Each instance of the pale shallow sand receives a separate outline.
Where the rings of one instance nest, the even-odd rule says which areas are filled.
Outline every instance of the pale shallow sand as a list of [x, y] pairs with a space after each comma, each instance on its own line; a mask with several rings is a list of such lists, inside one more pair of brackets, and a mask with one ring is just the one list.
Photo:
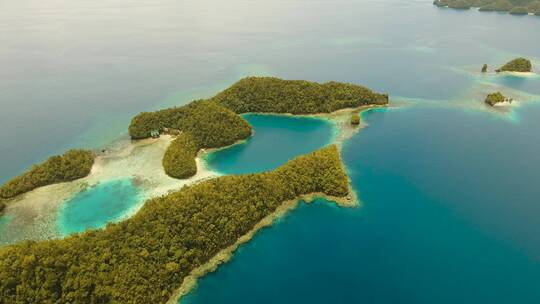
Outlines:
[[201, 158], [202, 154], [197, 157], [197, 174], [191, 178], [182, 180], [171, 178], [165, 174], [161, 162], [166, 149], [172, 140], [171, 136], [165, 135], [157, 139], [147, 139], [134, 142], [129, 141], [123, 142], [119, 146], [97, 156], [91, 172], [87, 177], [71, 182], [50, 185], [36, 189], [9, 201], [4, 214], [13, 218], [8, 224], [0, 237], [0, 245], [26, 239], [36, 240], [60, 237], [57, 227], [57, 218], [59, 207], [67, 200], [86, 188], [112, 180], [129, 178], [142, 190], [140, 203], [124, 213], [119, 219], [128, 218], [139, 210], [146, 199], [166, 194], [170, 191], [179, 189], [183, 186], [216, 176], [218, 174], [206, 168]]
[[[157, 139], [146, 139], [137, 141], [121, 140], [97, 156], [91, 172], [87, 177], [70, 182], [51, 185], [39, 188], [7, 201], [7, 207], [3, 215], [12, 219], [5, 226], [0, 237], [0, 245], [8, 244], [23, 240], [41, 240], [61, 237], [57, 221], [61, 205], [78, 193], [101, 182], [105, 182], [121, 179], [131, 179], [136, 186], [142, 190], [140, 202], [114, 220], [126, 220], [137, 212], [147, 199], [167, 194], [171, 191], [178, 190], [184, 186], [221, 175], [208, 169], [204, 162], [205, 155], [218, 149], [201, 150], [196, 159], [197, 167], [197, 174], [191, 178], [181, 180], [172, 178], [165, 174], [161, 164], [162, 158], [173, 137], [166, 134]], [[361, 107], [359, 108], [345, 109], [335, 112], [326, 114], [304, 115], [326, 120], [334, 125], [334, 135], [328, 144], [335, 143], [340, 147], [343, 142], [364, 126], [362, 122], [359, 126], [351, 126], [350, 121], [350, 116], [353, 111], [362, 111], [373, 107]], [[240, 141], [235, 144], [244, 142]]]

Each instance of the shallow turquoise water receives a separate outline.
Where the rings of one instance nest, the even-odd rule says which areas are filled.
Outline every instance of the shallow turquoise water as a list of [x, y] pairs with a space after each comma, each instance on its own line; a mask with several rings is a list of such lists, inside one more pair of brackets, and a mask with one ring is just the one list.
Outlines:
[[[156, 0], [93, 2], [79, 0], [46, 2], [31, 0], [6, 2], [0, 11], [0, 65], [0, 122], [0, 183], [38, 161], [73, 146], [98, 147], [125, 133], [131, 116], [139, 112], [182, 103], [213, 94], [246, 75], [273, 75], [285, 78], [324, 81], [334, 80], [363, 84], [394, 96], [447, 103], [475, 90], [484, 81], [539, 95], [540, 79], [509, 76], [483, 77], [461, 71], [478, 70], [484, 62], [492, 68], [520, 55], [538, 60], [540, 18], [434, 8], [430, 1], [400, 0], [368, 1], [235, 1], [220, 2]], [[187, 298], [189, 303], [539, 303], [540, 213], [538, 202], [540, 107], [530, 104], [512, 114], [511, 118], [450, 108], [414, 108], [395, 111], [373, 111], [365, 116], [371, 126], [350, 140], [342, 154], [364, 205], [358, 209], [341, 209], [323, 202], [302, 206], [239, 250], [233, 260], [202, 280], [198, 289]], [[127, 181], [101, 185], [75, 197], [62, 211], [59, 227], [68, 234], [114, 221], [131, 207], [137, 194]], [[271, 169], [302, 150], [286, 155], [270, 139], [273, 131], [265, 135], [262, 131], [249, 143], [218, 154], [211, 165], [224, 173], [239, 173]], [[282, 129], [284, 136], [278, 140], [290, 146], [289, 138], [305, 139]], [[307, 142], [321, 144], [322, 139], [312, 138]], [[22, 223], [12, 218], [9, 226]], [[278, 123], [265, 122], [270, 128]]]
[[534, 105], [520, 109], [520, 123], [504, 120], [497, 115], [432, 107], [371, 111], [363, 116], [370, 125], [344, 145], [343, 158], [363, 202], [362, 208], [343, 209], [322, 200], [310, 206], [304, 204], [269, 229], [265, 229], [236, 253], [231, 262], [201, 280], [197, 289], [186, 297], [182, 303], [470, 303], [538, 303], [540, 299], [540, 234], [539, 205], [540, 189], [532, 185], [540, 180], [540, 142], [531, 140], [530, 130], [539, 130], [540, 106]]
[[0, 216], [0, 231], [2, 231], [5, 227], [5, 226], [11, 222], [12, 218], [12, 217], [8, 215], [3, 215], [5, 216]]
[[77, 194], [63, 205], [59, 210], [58, 223], [59, 232], [63, 235], [68, 235], [73, 233], [82, 232], [88, 229], [104, 227], [108, 222], [112, 222], [119, 219], [137, 205], [140, 201], [140, 190], [138, 190], [130, 179], [123, 179], [104, 182], [97, 185]]
[[258, 172], [271, 170], [283, 164], [292, 158], [318, 149], [329, 143], [333, 135], [335, 125], [325, 120], [314, 118], [268, 115], [248, 114], [243, 116], [253, 127], [256, 134], [244, 143], [211, 153], [206, 158], [207, 165], [213, 170], [226, 174], [237, 174]]
[[527, 93], [536, 95], [540, 95], [540, 75], [529, 76], [507, 75], [499, 75], [490, 77], [492, 82], [494, 83], [512, 88], [516, 90], [522, 91]]

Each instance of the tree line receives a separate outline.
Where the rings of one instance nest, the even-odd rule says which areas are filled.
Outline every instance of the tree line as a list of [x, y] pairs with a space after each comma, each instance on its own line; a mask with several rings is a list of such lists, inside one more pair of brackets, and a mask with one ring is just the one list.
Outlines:
[[[154, 112], [143, 112], [133, 118], [128, 129], [130, 136], [134, 139], [149, 138], [153, 131], [162, 132], [172, 129], [188, 134], [179, 140], [175, 140], [166, 150], [162, 163], [165, 171], [169, 176], [177, 178], [188, 178], [196, 173], [195, 157], [198, 150], [205, 148], [217, 148], [227, 146], [250, 136], [252, 131], [251, 127], [239, 114], [250, 112], [262, 112], [303, 114], [332, 112], [340, 109], [365, 105], [388, 103], [388, 95], [376, 93], [364, 87], [347, 83], [331, 82], [322, 84], [300, 80], [284, 80], [272, 77], [247, 77], [239, 81], [210, 99], [194, 101], [188, 105], [166, 109]], [[188, 145], [185, 149], [182, 144]]]
[[220, 177], [187, 187], [173, 193], [147, 201], [136, 215], [125, 221], [110, 225], [100, 230], [92, 230], [63, 239], [36, 242], [28, 241], [0, 249], [0, 297], [3, 303], [159, 303], [166, 302], [190, 271], [206, 262], [222, 249], [231, 245], [284, 202], [305, 194], [322, 192], [328, 195], [343, 197], [348, 194], [348, 179], [342, 165], [338, 150], [334, 145], [303, 156], [298, 157], [273, 171], [262, 173]]
[[511, 14], [519, 15], [532, 14], [540, 15], [540, 0], [435, 0], [433, 4], [440, 7], [448, 7], [458, 9], [464, 9], [479, 8], [480, 11], [487, 11], [508, 12]]
[[280, 113], [301, 114], [327, 113], [346, 108], [353, 108], [365, 105], [388, 104], [388, 95], [377, 93], [365, 87], [352, 84], [336, 82], [319, 83], [300, 80], [285, 80], [273, 77], [247, 77], [239, 81], [210, 99], [240, 114], [250, 112]]
[[0, 198], [11, 198], [39, 187], [61, 182], [70, 181], [87, 176], [90, 172], [94, 161], [94, 157], [92, 151], [72, 149], [66, 152], [62, 155], [51, 156], [47, 160], [40, 164], [34, 165], [27, 171], [21, 175], [13, 178], [0, 187]]
[[186, 133], [182, 133], [173, 140], [167, 149], [162, 160], [162, 164], [167, 175], [176, 178], [183, 179], [188, 178], [196, 174], [197, 168], [195, 158], [199, 148], [190, 133], [184, 132]]

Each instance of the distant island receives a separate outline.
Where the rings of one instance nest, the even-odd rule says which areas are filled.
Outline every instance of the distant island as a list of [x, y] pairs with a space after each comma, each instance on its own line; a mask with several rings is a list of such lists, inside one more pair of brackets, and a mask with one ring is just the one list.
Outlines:
[[213, 97], [205, 100], [198, 100], [184, 106], [166, 109], [153, 112], [143, 112], [133, 118], [128, 129], [132, 139], [142, 139], [165, 133], [182, 134], [167, 149], [162, 162], [166, 173], [170, 176], [176, 178], [189, 178], [197, 173], [195, 158], [199, 150], [211, 148], [222, 148], [248, 138], [252, 133], [251, 127], [239, 114], [247, 113], [306, 114], [328, 113], [347, 108], [357, 108], [361, 106], [376, 105], [384, 105], [388, 103], [388, 95], [374, 92], [366, 87], [347, 83], [331, 82], [321, 84], [302, 80], [285, 80], [273, 77], [246, 77]]
[[294, 202], [309, 195], [326, 196], [333, 200], [342, 201], [350, 194], [349, 182], [336, 147], [330, 146], [312, 153], [295, 158], [281, 167], [269, 172], [236, 176], [223, 176], [196, 184], [167, 195], [149, 200], [135, 216], [119, 223], [111, 224], [100, 230], [92, 230], [63, 239], [37, 242], [26, 242], [5, 247], [0, 250], [0, 293], [4, 301], [10, 303], [162, 303], [168, 301], [191, 271], [206, 263], [223, 249], [235, 244], [240, 237], [255, 229], [257, 223], [271, 215], [287, 201]]
[[505, 103], [511, 103], [513, 100], [510, 98], [505, 97], [502, 93], [498, 92], [494, 92], [496, 93], [492, 93], [488, 94], [485, 100], [485, 103], [491, 106], [494, 106], [498, 104]]
[[525, 58], [517, 58], [507, 63], [495, 71], [498, 73], [501, 72], [532, 72], [532, 65], [531, 61]]
[[45, 162], [33, 166], [23, 174], [12, 179], [7, 182], [0, 187], [0, 198], [5, 199], [9, 199], [34, 189], [40, 187], [56, 183], [71, 181], [87, 176], [90, 172], [94, 161], [94, 157], [91, 151], [73, 149], [68, 151], [62, 155], [53, 156], [48, 158]]
[[477, 8], [481, 11], [488, 12], [486, 11], [505, 12], [516, 15], [522, 15], [531, 14], [540, 15], [540, 0], [436, 0], [432, 3], [439, 7], [447, 7], [457, 9], [466, 9]]

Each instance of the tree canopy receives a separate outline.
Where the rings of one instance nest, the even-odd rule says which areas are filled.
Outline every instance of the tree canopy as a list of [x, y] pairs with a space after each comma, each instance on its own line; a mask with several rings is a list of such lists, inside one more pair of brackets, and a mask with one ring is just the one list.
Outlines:
[[166, 128], [178, 130], [184, 132], [189, 132], [192, 136], [199, 148], [215, 148], [229, 145], [241, 139], [249, 137], [251, 133], [251, 127], [242, 117], [220, 105], [210, 101], [198, 100], [184, 106], [166, 109], [154, 112], [143, 112], [133, 118], [129, 127], [129, 134], [134, 139], [150, 138], [150, 132], [154, 130], [162, 131]]
[[222, 249], [233, 244], [285, 201], [297, 198], [301, 195], [321, 192], [328, 195], [343, 197], [347, 195], [349, 190], [348, 179], [342, 165], [338, 150], [334, 145], [317, 151], [294, 159], [273, 171], [263, 173], [220, 177], [187, 187], [168, 195], [148, 200], [137, 214], [125, 221], [109, 225], [103, 229], [89, 231], [60, 240], [34, 242], [30, 241], [0, 248], [0, 297], [4, 303], [165, 303], [190, 271], [206, 262]]
[[498, 103], [502, 103], [507, 101], [511, 101], [511, 99], [506, 98], [503, 94], [499, 92], [494, 92], [496, 93], [492, 93], [488, 94], [485, 100], [485, 103], [491, 106], [493, 106], [497, 104]]
[[73, 149], [60, 156], [54, 156], [50, 157], [44, 162], [40, 164], [32, 166], [27, 172], [10, 180], [0, 187], [0, 198], [11, 198], [39, 187], [56, 183], [70, 181], [87, 176], [90, 172], [94, 161], [94, 157], [91, 151]]
[[382, 104], [388, 104], [388, 95], [376, 93], [365, 87], [348, 83], [330, 82], [321, 84], [302, 80], [287, 80], [271, 77], [247, 77], [239, 81], [210, 99], [240, 114], [250, 112], [281, 113], [302, 114], [327, 113], [346, 108], [358, 107], [363, 105]]
[[196, 174], [197, 169], [195, 157], [199, 149], [196, 144], [192, 136], [188, 133], [182, 133], [175, 139], [174, 139], [165, 152], [162, 162], [166, 174], [172, 177], [182, 179], [188, 178]]
[[[272, 77], [247, 77], [239, 81], [210, 99], [204, 100], [197, 100], [185, 106], [166, 109], [154, 112], [143, 112], [133, 118], [129, 127], [129, 134], [134, 139], [143, 139], [151, 136], [151, 132], [172, 129], [188, 134], [190, 139], [184, 138], [175, 142], [168, 148], [162, 161], [165, 171], [169, 176], [177, 178], [188, 178], [196, 173], [195, 157], [199, 149], [208, 148], [218, 148], [230, 145], [251, 135], [251, 127], [239, 114], [250, 112], [290, 113], [295, 114], [326, 113], [345, 108], [376, 104], [388, 104], [388, 98], [386, 94], [376, 93], [365, 87], [346, 83], [330, 82], [322, 84], [300, 80], [284, 80]], [[181, 147], [182, 143], [194, 143], [196, 150]]]
[[530, 13], [532, 14], [540, 12], [540, 1], [536, 0], [435, 0], [433, 4], [440, 7], [446, 7], [460, 9], [468, 9], [473, 7], [477, 8], [481, 11], [486, 11], [509, 12], [512, 14], [525, 14]]
[[509, 62], [504, 65], [495, 71], [498, 72], [531, 72], [532, 70], [532, 65], [531, 61], [525, 58], [516, 58]]

